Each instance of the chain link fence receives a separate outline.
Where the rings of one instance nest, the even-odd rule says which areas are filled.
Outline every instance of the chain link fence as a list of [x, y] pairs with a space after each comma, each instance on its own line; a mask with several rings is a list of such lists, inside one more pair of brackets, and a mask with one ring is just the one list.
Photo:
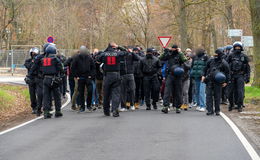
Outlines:
[[[0, 50], [0, 74], [4, 74], [9, 73], [13, 75], [14, 74], [22, 74], [22, 75], [26, 74], [26, 70], [24, 66], [25, 60], [29, 58], [30, 58], [29, 50], [21, 50], [15, 49], [13, 50]], [[59, 49], [58, 52], [63, 55], [67, 57], [68, 57], [76, 53], [79, 50], [65, 49]]]

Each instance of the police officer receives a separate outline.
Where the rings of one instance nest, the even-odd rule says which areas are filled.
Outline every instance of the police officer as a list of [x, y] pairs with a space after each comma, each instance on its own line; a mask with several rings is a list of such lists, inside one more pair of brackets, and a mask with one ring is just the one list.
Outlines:
[[153, 50], [152, 48], [148, 48], [146, 54], [146, 55], [140, 62], [140, 68], [142, 73], [144, 77], [143, 81], [145, 98], [146, 108], [146, 110], [151, 110], [151, 104], [150, 99], [154, 100], [152, 102], [152, 104], [154, 109], [156, 110], [157, 108], [156, 102], [157, 103], [159, 99], [159, 94], [160, 86], [158, 78], [158, 72], [160, 71], [161, 67], [161, 63], [159, 59], [153, 55]]
[[61, 95], [59, 87], [61, 80], [60, 75], [63, 70], [63, 67], [61, 61], [57, 58], [56, 54], [57, 50], [55, 46], [51, 45], [50, 45], [45, 49], [46, 55], [41, 60], [41, 64], [40, 69], [42, 70], [44, 79], [43, 80], [43, 94], [44, 118], [47, 119], [52, 117], [52, 115], [50, 112], [51, 108], [51, 104], [50, 102], [52, 98], [52, 92], [55, 103], [55, 117], [60, 117], [64, 115], [61, 112]]
[[214, 58], [212, 58], [208, 61], [204, 70], [204, 74], [202, 77], [202, 81], [206, 83], [206, 97], [207, 115], [213, 115], [214, 113], [214, 109], [213, 109], [215, 106], [215, 112], [218, 117], [220, 114], [220, 109], [221, 93], [222, 87], [226, 86], [230, 78], [230, 72], [228, 63], [223, 59], [224, 53], [222, 48], [220, 48], [215, 51]]
[[[237, 104], [239, 113], [240, 112], [242, 112], [242, 109], [244, 97], [244, 89], [245, 83], [249, 83], [250, 79], [250, 69], [249, 60], [248, 56], [243, 53], [243, 46], [241, 42], [235, 42], [233, 45], [233, 50], [228, 57], [227, 61], [230, 66], [231, 74], [231, 80], [229, 84], [229, 103], [230, 103], [229, 107], [229, 111], [232, 111], [233, 107], [234, 109], [234, 104]], [[237, 98], [235, 99], [234, 95], [236, 95]]]
[[177, 45], [173, 45], [171, 49], [165, 49], [164, 54], [161, 55], [160, 59], [163, 61], [168, 61], [166, 74], [167, 74], [165, 90], [164, 94], [163, 103], [164, 106], [162, 110], [163, 113], [168, 113], [168, 111], [170, 103], [170, 98], [172, 94], [172, 96], [174, 101], [172, 106], [176, 107], [176, 113], [181, 113], [181, 112], [180, 108], [183, 102], [182, 87], [182, 78], [184, 71], [182, 67], [184, 62], [188, 60], [186, 58], [184, 55], [180, 50]]
[[[31, 79], [33, 79], [33, 76], [36, 71], [37, 74], [35, 78], [36, 85], [37, 103], [37, 116], [40, 116], [42, 114], [43, 96], [43, 73], [40, 67], [41, 65], [41, 61], [44, 57], [46, 54], [46, 48], [50, 45], [56, 46], [52, 43], [45, 43], [43, 46], [43, 54], [40, 54], [36, 56], [34, 60], [31, 68], [28, 74], [28, 77]], [[51, 100], [49, 101], [50, 105], [51, 105]]]
[[113, 117], [119, 117], [119, 113], [118, 109], [120, 102], [120, 86], [121, 82], [120, 75], [120, 57], [126, 55], [126, 53], [119, 50], [124, 50], [115, 43], [109, 43], [108, 48], [103, 52], [99, 58], [99, 62], [104, 64], [103, 68], [104, 72], [104, 77], [103, 84], [104, 82], [103, 91], [104, 95], [103, 96], [103, 105], [104, 115], [106, 116], [110, 116], [110, 99], [112, 102], [112, 107]]
[[[27, 76], [25, 79], [25, 82], [28, 84], [29, 88], [30, 100], [31, 102], [32, 114], [36, 114], [37, 112], [37, 95], [36, 97], [37, 89], [37, 85], [36, 81], [37, 73], [35, 70], [32, 74], [31, 78], [30, 80]], [[33, 48], [31, 48], [29, 52], [30, 54], [30, 58], [26, 60], [24, 65], [28, 71], [28, 75], [27, 73], [28, 76], [31, 69], [35, 58], [39, 53], [39, 49], [35, 47]]]
[[72, 73], [76, 80], [78, 80], [78, 88], [80, 100], [80, 105], [81, 107], [79, 112], [84, 112], [85, 110], [85, 86], [87, 89], [87, 109], [91, 111], [92, 109], [91, 105], [92, 97], [92, 90], [93, 92], [92, 82], [95, 78], [95, 65], [93, 60], [90, 56], [90, 53], [86, 46], [81, 46], [80, 48], [80, 52], [74, 59], [72, 63], [72, 68], [71, 66]]

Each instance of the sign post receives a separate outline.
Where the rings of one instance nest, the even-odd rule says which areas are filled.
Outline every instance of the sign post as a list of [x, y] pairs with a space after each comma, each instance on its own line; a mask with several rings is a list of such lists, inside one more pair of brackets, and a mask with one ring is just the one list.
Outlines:
[[158, 39], [159, 40], [162, 47], [165, 48], [169, 45], [170, 41], [172, 38], [171, 36], [159, 36]]
[[241, 29], [229, 29], [228, 32], [228, 36], [231, 37], [241, 37], [243, 34], [243, 30]]
[[50, 43], [54, 43], [55, 40], [54, 39], [52, 36], [50, 36], [47, 38], [47, 42]]
[[253, 36], [242, 36], [241, 39], [241, 41], [245, 47], [253, 47], [254, 45]]

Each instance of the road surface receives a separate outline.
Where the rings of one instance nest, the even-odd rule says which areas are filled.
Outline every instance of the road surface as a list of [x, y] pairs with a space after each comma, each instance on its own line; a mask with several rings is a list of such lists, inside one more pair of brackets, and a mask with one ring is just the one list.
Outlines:
[[92, 113], [78, 113], [70, 110], [69, 105], [63, 109], [64, 117], [57, 119], [39, 120], [0, 136], [0, 160], [73, 160], [152, 160], [247, 160], [251, 159], [248, 153], [233, 131], [222, 117], [211, 116], [207, 116], [203, 113], [192, 111], [182, 112], [182, 114], [177, 114], [171, 111], [168, 115], [163, 114], [159, 111], [147, 111], [143, 108], [134, 112], [123, 112], [119, 118], [108, 117], [104, 117], [100, 110]]

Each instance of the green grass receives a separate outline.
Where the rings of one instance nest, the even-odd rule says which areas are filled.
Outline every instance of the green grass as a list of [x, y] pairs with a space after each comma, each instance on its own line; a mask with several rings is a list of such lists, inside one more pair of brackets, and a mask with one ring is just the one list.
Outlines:
[[12, 94], [12, 93], [17, 92], [15, 93], [20, 93], [24, 98], [25, 96], [26, 101], [30, 101], [30, 98], [28, 89], [20, 86], [10, 85], [0, 85], [0, 111], [4, 111], [8, 109], [8, 108], [13, 106], [15, 103], [16, 97], [17, 99], [16, 95]]
[[251, 102], [249, 101], [255, 100], [260, 101], [260, 88], [250, 86], [246, 86], [245, 89], [245, 101], [247, 102]]
[[23, 90], [20, 90], [22, 95], [27, 99], [25, 100], [28, 100], [29, 102], [30, 98], [29, 90], [27, 89]]
[[12, 106], [13, 103], [12, 103], [15, 99], [16, 97], [15, 96], [10, 94], [6, 91], [1, 88], [0, 89], [0, 111], [2, 111], [6, 109], [11, 106]]

